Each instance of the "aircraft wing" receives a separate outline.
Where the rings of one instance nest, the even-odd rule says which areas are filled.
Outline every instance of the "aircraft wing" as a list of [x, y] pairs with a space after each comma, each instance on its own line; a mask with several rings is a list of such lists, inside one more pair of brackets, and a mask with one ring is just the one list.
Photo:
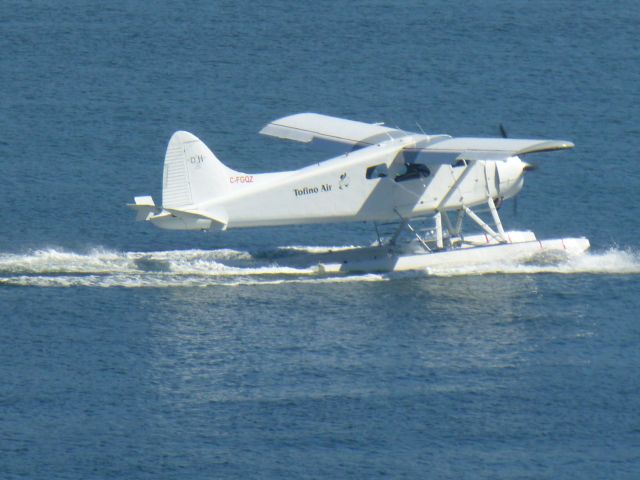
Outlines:
[[266, 125], [260, 132], [264, 135], [306, 143], [315, 142], [337, 144], [350, 146], [354, 149], [364, 147], [378, 143], [383, 140], [401, 137], [409, 134], [401, 130], [387, 127], [380, 124], [371, 124], [314, 113], [301, 113], [280, 118]]
[[531, 153], [571, 148], [575, 147], [572, 142], [561, 140], [546, 140], [524, 139], [498, 138], [473, 138], [457, 137], [459, 138], [437, 139], [423, 146], [416, 146], [416, 149], [427, 152], [440, 153], [463, 153], [494, 154], [523, 155]]
[[437, 138], [429, 142], [419, 141], [413, 146], [403, 148], [405, 159], [415, 162], [423, 162], [429, 164], [443, 164], [453, 162], [458, 159], [473, 160], [505, 160], [512, 156], [520, 156], [532, 153], [572, 148], [574, 147], [574, 143], [563, 140], [517, 139], [506, 138], [480, 138], [464, 137], [450, 138]]
[[571, 148], [575, 146], [570, 141], [529, 139], [453, 137], [446, 135], [431, 135], [408, 132], [399, 129], [386, 127], [380, 124], [371, 124], [314, 113], [301, 113], [280, 118], [266, 125], [260, 132], [264, 135], [306, 143], [318, 143], [335, 151], [346, 146], [351, 150], [369, 146], [390, 139], [411, 136], [415, 141], [414, 145], [404, 147], [405, 158], [411, 161], [423, 161], [427, 163], [448, 163], [459, 158], [470, 160], [496, 160], [505, 159], [511, 156], [547, 151]]

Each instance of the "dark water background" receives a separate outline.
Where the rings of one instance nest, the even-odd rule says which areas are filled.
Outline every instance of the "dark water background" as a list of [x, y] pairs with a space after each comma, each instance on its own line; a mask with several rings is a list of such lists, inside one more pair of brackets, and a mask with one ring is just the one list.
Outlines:
[[[637, 143], [640, 132], [640, 4], [560, 1], [391, 2], [3, 2], [0, 6], [0, 336], [0, 478], [636, 478], [640, 477], [639, 274]], [[585, 235], [594, 251], [581, 261], [559, 265], [493, 265], [484, 270], [430, 274], [324, 277], [279, 266], [280, 247], [362, 245], [375, 239], [370, 225], [348, 225], [233, 231], [223, 235], [161, 231], [134, 221], [124, 204], [140, 193], [160, 198], [163, 153], [170, 134], [179, 128], [194, 132], [231, 168], [249, 172], [292, 169], [323, 158], [302, 146], [260, 137], [256, 132], [273, 118], [306, 110], [361, 120], [460, 136], [496, 136], [501, 122], [512, 136], [571, 139], [576, 149], [534, 157], [540, 169], [528, 175], [515, 215], [510, 203], [503, 208], [503, 221], [511, 228], [531, 228], [542, 238]]]

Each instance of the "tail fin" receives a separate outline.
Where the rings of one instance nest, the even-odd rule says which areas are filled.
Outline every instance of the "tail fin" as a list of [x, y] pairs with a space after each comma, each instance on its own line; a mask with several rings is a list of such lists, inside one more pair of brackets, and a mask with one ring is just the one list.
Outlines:
[[166, 208], [182, 208], [200, 203], [214, 197], [226, 194], [230, 188], [229, 177], [238, 173], [228, 168], [220, 162], [204, 143], [195, 136], [185, 131], [177, 131], [172, 136], [168, 145], [165, 157], [163, 178], [162, 205]]

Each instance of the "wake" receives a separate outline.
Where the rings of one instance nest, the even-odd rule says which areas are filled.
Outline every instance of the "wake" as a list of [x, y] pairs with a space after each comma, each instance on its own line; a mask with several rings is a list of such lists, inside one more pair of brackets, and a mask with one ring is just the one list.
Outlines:
[[251, 253], [229, 249], [207, 250], [187, 250], [144, 252], [119, 252], [101, 249], [95, 249], [82, 253], [53, 249], [36, 250], [25, 254], [0, 253], [0, 285], [52, 287], [125, 287], [129, 288], [146, 287], [204, 287], [220, 285], [230, 286], [320, 282], [380, 281], [385, 279], [382, 275], [328, 276], [320, 275], [317, 267], [286, 266], [283, 261], [301, 251], [299, 246], [271, 251]]
[[[349, 248], [353, 246], [322, 247], [310, 246], [289, 246], [267, 251], [251, 252], [228, 249], [159, 251], [151, 252], [119, 252], [96, 248], [85, 252], [72, 252], [59, 249], [42, 249], [21, 254], [0, 253], [0, 286], [73, 287], [113, 287], [136, 288], [196, 287], [255, 285], [272, 285], [300, 283], [378, 282], [390, 280], [397, 277], [406, 278], [406, 273], [402, 275], [370, 273], [326, 275], [315, 265], [305, 265], [299, 259], [313, 255]], [[454, 268], [435, 268], [413, 273], [419, 276], [448, 276], [502, 274], [557, 274], [640, 275], [640, 253], [627, 250], [611, 249], [603, 252], [593, 252], [569, 259], [547, 255], [518, 263], [502, 262]]]

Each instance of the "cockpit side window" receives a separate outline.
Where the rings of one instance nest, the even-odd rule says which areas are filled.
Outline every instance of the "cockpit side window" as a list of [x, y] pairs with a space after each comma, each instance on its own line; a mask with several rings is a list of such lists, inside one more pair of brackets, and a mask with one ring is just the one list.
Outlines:
[[387, 177], [388, 173], [388, 169], [386, 164], [378, 164], [380, 165], [375, 165], [367, 168], [366, 173], [366, 178], [371, 179], [382, 178]]
[[460, 159], [455, 160], [452, 165], [454, 167], [463, 167], [467, 165], [467, 161], [464, 159], [462, 158], [458, 158]]
[[403, 173], [396, 176], [395, 179], [396, 182], [401, 182], [409, 180], [421, 178], [425, 178], [429, 176], [431, 172], [426, 165], [418, 163], [405, 163], [406, 171]]

